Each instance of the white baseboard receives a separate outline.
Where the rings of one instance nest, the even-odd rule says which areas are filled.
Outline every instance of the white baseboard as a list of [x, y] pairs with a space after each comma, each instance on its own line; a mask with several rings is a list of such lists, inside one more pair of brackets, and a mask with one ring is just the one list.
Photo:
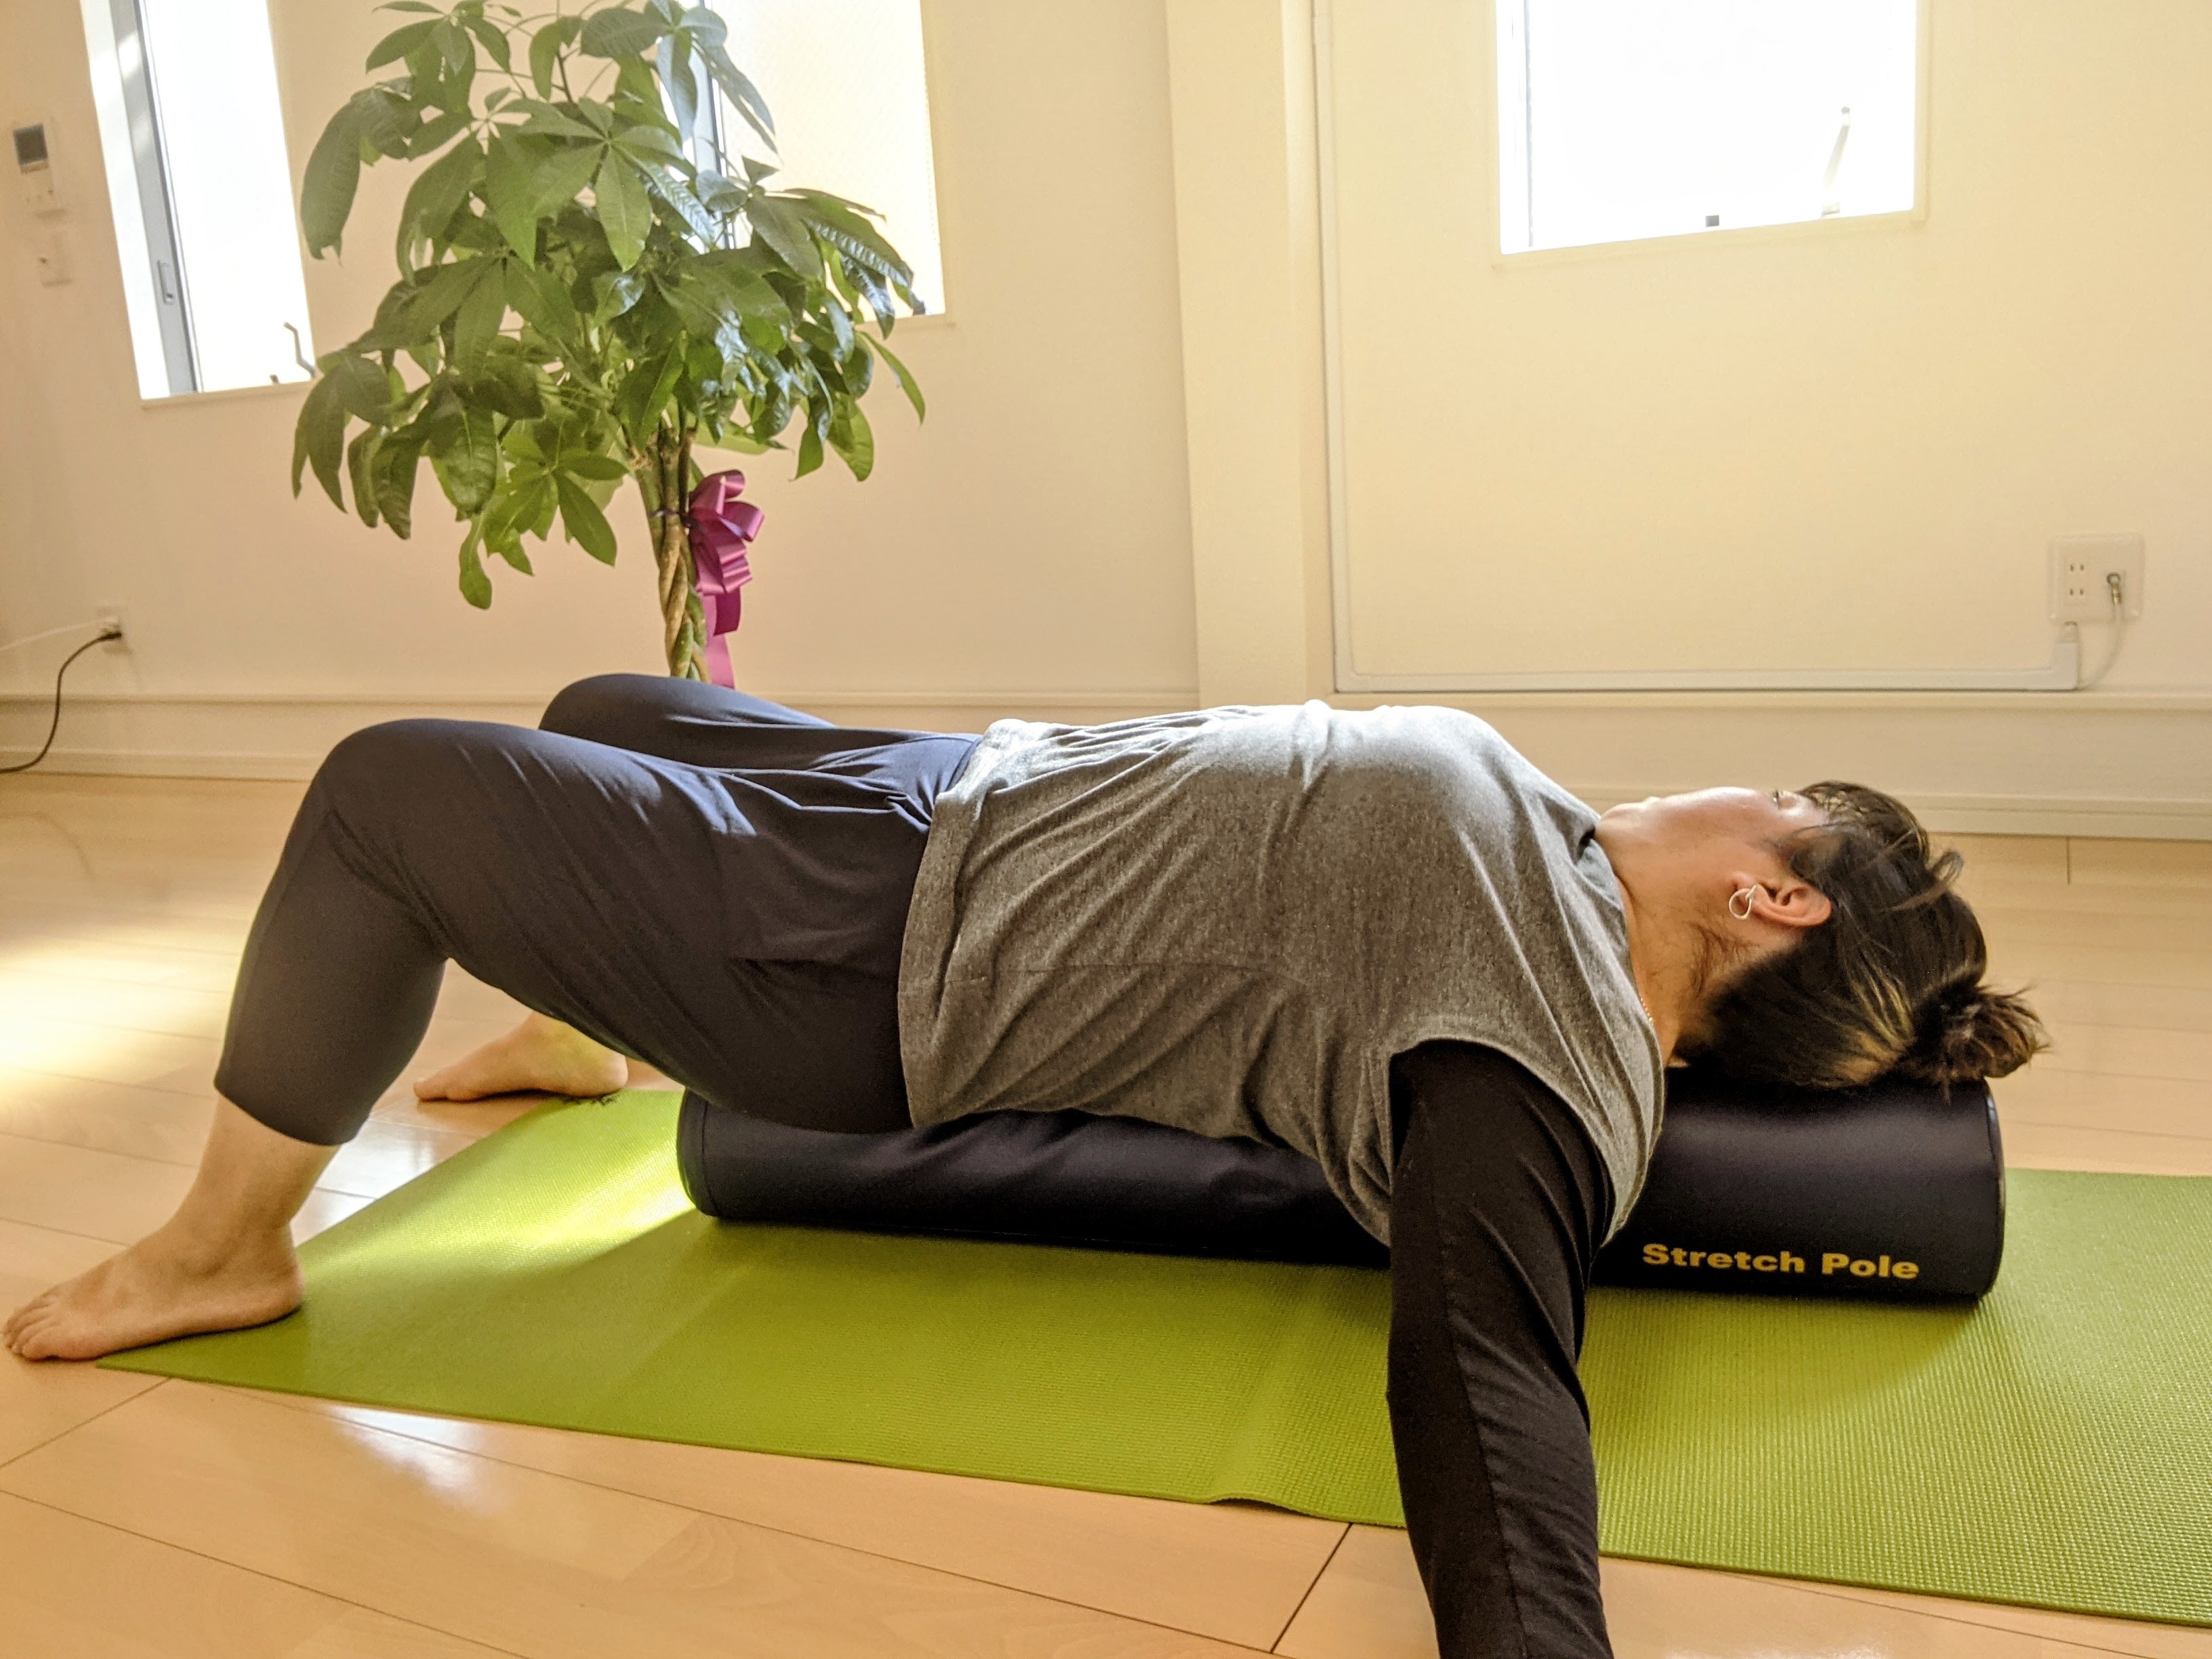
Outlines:
[[[210, 751], [179, 752], [64, 747], [58, 744], [37, 767], [34, 775], [76, 775], [243, 781], [305, 781], [312, 776], [319, 761], [307, 756]], [[0, 764], [15, 764], [29, 758], [32, 751], [0, 749]]]
[[[2212, 841], [2212, 713], [2197, 702], [2158, 706], [2133, 699], [2037, 699], [2032, 707], [1986, 698], [1907, 705], [1866, 700], [1728, 704], [1676, 699], [1474, 705], [1551, 774], [1595, 805], [1721, 781], [1789, 787], [1816, 775], [1855, 776], [1899, 793], [1936, 830], [1959, 833]], [[533, 724], [545, 699], [512, 696], [392, 697], [344, 694], [97, 693], [69, 699], [61, 738], [42, 773], [304, 781], [340, 737], [377, 720], [426, 715]], [[1194, 691], [1172, 687], [1154, 690], [824, 690], [789, 692], [783, 700], [847, 725], [977, 732], [994, 719], [1014, 716], [1088, 723], [1192, 707]], [[0, 764], [27, 758], [27, 738], [43, 736], [45, 701], [38, 693], [0, 693]]]
[[[391, 720], [428, 717], [535, 725], [550, 696], [392, 696], [337, 693], [184, 693], [92, 692], [69, 696], [58, 743], [38, 770], [51, 774], [305, 781], [337, 740], [364, 726]], [[1191, 707], [1194, 690], [1038, 691], [838, 690], [765, 694], [841, 724], [906, 730], [980, 732], [994, 720], [1012, 717], [1093, 723]], [[27, 760], [46, 732], [50, 693], [0, 691], [0, 765]]]
[[[362, 726], [389, 720], [428, 716], [534, 724], [545, 700], [513, 697], [456, 698], [374, 697], [337, 694], [157, 694], [94, 691], [67, 697], [55, 748], [38, 768], [40, 772], [173, 777], [305, 780], [337, 741]], [[0, 694], [0, 764], [28, 759], [45, 734], [51, 702], [46, 696], [9, 692]]]
[[[1950, 795], [1914, 793], [1903, 796], [1926, 828], [1946, 834], [2185, 841], [2212, 840], [2212, 800], [2100, 799], [1991, 794]], [[1569, 782], [1571, 791], [1598, 809], [1645, 797], [1653, 790], [1607, 786], [1577, 787]]]

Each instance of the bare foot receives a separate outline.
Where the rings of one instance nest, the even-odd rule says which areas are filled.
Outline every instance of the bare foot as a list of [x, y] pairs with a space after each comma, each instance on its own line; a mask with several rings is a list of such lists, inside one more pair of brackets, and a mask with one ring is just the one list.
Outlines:
[[121, 1350], [187, 1334], [246, 1328], [279, 1319], [301, 1305], [301, 1275], [288, 1231], [280, 1231], [210, 1258], [185, 1248], [166, 1228], [77, 1278], [55, 1287], [15, 1312], [4, 1327], [4, 1346], [25, 1359], [89, 1360]]
[[532, 1013], [512, 1031], [412, 1085], [420, 1100], [473, 1101], [490, 1096], [527, 1091], [582, 1098], [597, 1097], [622, 1089], [629, 1079], [627, 1058], [558, 1021]]

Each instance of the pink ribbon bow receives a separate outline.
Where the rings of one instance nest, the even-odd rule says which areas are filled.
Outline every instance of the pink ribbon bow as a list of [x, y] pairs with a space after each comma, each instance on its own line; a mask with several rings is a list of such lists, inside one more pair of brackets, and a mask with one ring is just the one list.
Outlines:
[[734, 689], [734, 680], [726, 635], [738, 629], [743, 613], [739, 590], [752, 576], [746, 550], [758, 533], [764, 516], [758, 507], [738, 499], [745, 485], [743, 473], [732, 469], [705, 477], [690, 496], [684, 519], [694, 557], [696, 590], [701, 599], [707, 633], [707, 660], [714, 683]]

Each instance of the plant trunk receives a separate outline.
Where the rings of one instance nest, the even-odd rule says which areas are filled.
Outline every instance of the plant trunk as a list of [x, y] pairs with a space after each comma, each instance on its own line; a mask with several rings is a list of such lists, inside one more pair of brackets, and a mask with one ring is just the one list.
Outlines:
[[633, 466], [647, 500], [658, 579], [658, 594], [668, 672], [673, 677], [706, 680], [702, 610], [696, 596], [694, 561], [683, 512], [689, 495], [690, 434], [663, 428], [656, 433], [649, 450], [637, 458]]

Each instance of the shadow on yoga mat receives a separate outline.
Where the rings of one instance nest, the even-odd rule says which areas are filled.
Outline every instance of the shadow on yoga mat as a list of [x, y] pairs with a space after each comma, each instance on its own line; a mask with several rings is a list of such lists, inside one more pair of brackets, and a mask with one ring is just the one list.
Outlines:
[[[1381, 1272], [716, 1224], [690, 1208], [673, 1164], [674, 1094], [635, 1093], [540, 1109], [307, 1244], [307, 1308], [263, 1329], [185, 1340], [110, 1359], [109, 1367], [452, 1414], [1191, 1500], [1250, 1498], [1335, 1520], [1400, 1522], [1382, 1394], [1389, 1289]], [[1995, 1292], [1972, 1310], [1819, 1304], [1652, 1291], [1595, 1292], [1586, 1354], [1607, 1552], [1657, 1560], [2212, 1626], [2212, 1180], [2017, 1172], [2005, 1269]]]

